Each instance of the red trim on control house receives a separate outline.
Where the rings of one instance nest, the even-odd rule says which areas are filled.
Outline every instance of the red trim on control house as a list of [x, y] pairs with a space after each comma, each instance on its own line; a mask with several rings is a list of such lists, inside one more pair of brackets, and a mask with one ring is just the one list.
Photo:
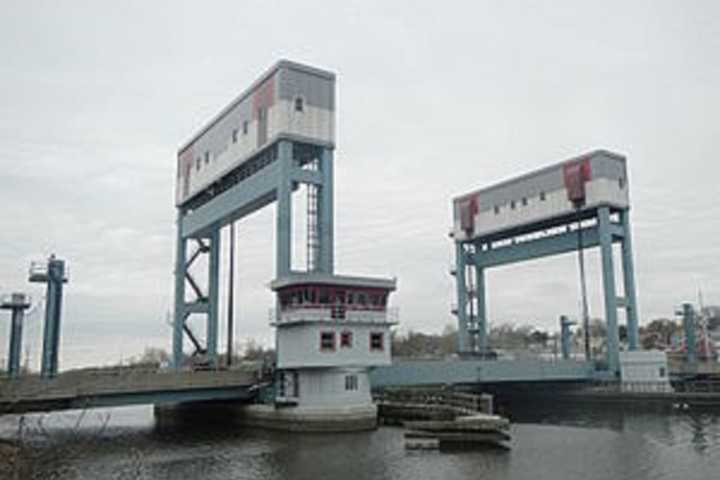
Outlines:
[[278, 289], [276, 293], [280, 302], [281, 309], [292, 308], [316, 308], [339, 307], [345, 310], [386, 311], [390, 289], [366, 287], [350, 287], [315, 284], [300, 284]]

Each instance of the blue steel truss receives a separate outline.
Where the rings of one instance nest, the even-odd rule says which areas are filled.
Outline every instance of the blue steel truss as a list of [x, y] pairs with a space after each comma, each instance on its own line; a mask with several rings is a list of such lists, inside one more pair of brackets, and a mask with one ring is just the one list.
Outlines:
[[[599, 247], [601, 251], [604, 305], [607, 328], [607, 361], [609, 370], [616, 373], [619, 369], [619, 339], [617, 310], [624, 307], [627, 317], [628, 345], [631, 350], [637, 349], [638, 337], [638, 315], [633, 262], [629, 210], [602, 205], [584, 210], [576, 217], [555, 218], [551, 221], [538, 222], [469, 241], [455, 241], [456, 263], [454, 274], [456, 279], [458, 330], [458, 350], [459, 354], [483, 355], [488, 353], [485, 273], [485, 269], [576, 251], [580, 243], [583, 248]], [[623, 277], [625, 297], [617, 296], [612, 243], [621, 243]], [[582, 236], [578, 235], [577, 227], [582, 229]]]
[[[276, 275], [278, 279], [290, 274], [292, 262], [292, 194], [302, 183], [315, 186], [313, 212], [317, 212], [316, 232], [307, 232], [314, 237], [314, 271], [331, 274], [333, 269], [333, 149], [326, 147], [282, 139], [271, 144], [191, 200], [178, 208], [175, 283], [175, 306], [173, 328], [173, 356], [175, 368], [181, 368], [184, 334], [188, 335], [197, 352], [206, 354], [211, 367], [217, 365], [220, 233], [222, 228], [276, 201]], [[203, 291], [188, 269], [201, 254], [209, 254], [207, 292]], [[206, 336], [205, 345], [194, 335], [187, 322], [191, 314], [206, 315]], [[189, 302], [186, 298], [186, 285], [191, 287], [195, 298]], [[190, 242], [196, 244], [195, 250], [188, 256]]]

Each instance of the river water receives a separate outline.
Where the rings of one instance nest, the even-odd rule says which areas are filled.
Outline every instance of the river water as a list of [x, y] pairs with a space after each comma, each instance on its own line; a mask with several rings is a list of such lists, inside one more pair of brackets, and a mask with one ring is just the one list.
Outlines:
[[[513, 421], [510, 451], [494, 450], [442, 452], [434, 451], [410, 451], [405, 449], [402, 428], [384, 426], [373, 432], [338, 434], [293, 434], [241, 428], [203, 420], [190, 425], [168, 427], [155, 425], [151, 408], [139, 407], [33, 416], [24, 420], [23, 437], [33, 445], [34, 468], [38, 478], [79, 479], [291, 479], [295, 480], [354, 479], [543, 479], [720, 479], [720, 411], [647, 410], [645, 406], [532, 406], [525, 404], [509, 408]], [[0, 438], [18, 436], [18, 417], [2, 417], [0, 421]]]

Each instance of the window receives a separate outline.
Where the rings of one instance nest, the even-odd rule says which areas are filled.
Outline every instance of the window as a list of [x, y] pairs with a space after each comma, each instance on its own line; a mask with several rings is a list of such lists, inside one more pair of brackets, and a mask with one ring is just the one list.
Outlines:
[[665, 367], [660, 367], [659, 370], [659, 375], [661, 378], [665, 378], [666, 376], [666, 371]]
[[618, 184], [620, 189], [624, 189], [625, 185], [625, 179], [622, 177], [620, 177], [618, 181]]
[[383, 333], [375, 332], [370, 334], [370, 350], [380, 351], [384, 350], [383, 339]]
[[352, 292], [348, 292], [347, 299], [347, 303], [348, 305], [352, 305], [354, 302], [354, 293]]
[[325, 351], [335, 351], [335, 332], [320, 332], [320, 350]]
[[295, 97], [294, 102], [294, 110], [297, 112], [303, 112], [304, 110], [304, 101], [302, 97]]
[[282, 398], [288, 396], [295, 397], [295, 398], [299, 397], [299, 373], [296, 371], [289, 372], [283, 371], [279, 371], [277, 379], [277, 396]]
[[345, 390], [348, 391], [353, 391], [358, 390], [358, 377], [355, 375], [346, 375], [345, 378]]
[[292, 379], [292, 396], [296, 398], [300, 397], [299, 380], [299, 374], [297, 371], [293, 371], [291, 379]]
[[238, 129], [233, 129], [232, 134], [232, 143], [237, 143], [238, 139]]
[[327, 288], [321, 288], [319, 292], [319, 303], [324, 304], [330, 303], [329, 302], [329, 293]]
[[343, 305], [345, 304], [346, 296], [345, 291], [339, 290], [335, 292], [335, 304], [339, 305]]
[[353, 337], [352, 332], [348, 331], [343, 331], [345, 332], [341, 332], [340, 339], [340, 347], [343, 348], [352, 348], [352, 339]]
[[202, 161], [201, 157], [197, 157], [196, 162], [196, 170], [200, 170]]
[[379, 298], [377, 294], [372, 294], [368, 297], [370, 298], [370, 302], [372, 306], [378, 306], [379, 304]]
[[495, 205], [494, 208], [494, 214], [497, 215], [500, 213], [500, 207], [497, 205]]
[[277, 385], [278, 389], [277, 392], [277, 396], [281, 397], [285, 397], [286, 391], [286, 380], [285, 371], [280, 371], [277, 380]]
[[521, 201], [523, 206], [527, 206], [528, 205], [528, 201], [526, 197], [523, 197]]
[[357, 299], [357, 303], [360, 305], [365, 306], [367, 302], [366, 299], [366, 294], [364, 293], [358, 293]]
[[512, 210], [515, 210], [516, 206], [516, 203], [513, 199], [510, 203], [510, 206]]
[[546, 199], [546, 195], [544, 191], [541, 191], [539, 197], [540, 201], [545, 201]]
[[243, 121], [242, 127], [243, 133], [243, 135], [247, 135], [248, 133], [248, 121]]
[[204, 155], [205, 162], [207, 165], [210, 161], [210, 152], [208, 151], [206, 151]]

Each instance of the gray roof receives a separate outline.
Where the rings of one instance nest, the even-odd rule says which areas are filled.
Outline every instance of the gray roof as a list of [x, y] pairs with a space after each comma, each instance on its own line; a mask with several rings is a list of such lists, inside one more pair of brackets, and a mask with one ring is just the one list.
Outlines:
[[246, 98], [260, 85], [279, 70], [284, 68], [286, 69], [299, 71], [320, 77], [331, 81], [335, 81], [335, 74], [329, 71], [284, 59], [281, 59], [265, 72], [218, 114], [214, 117], [192, 137], [189, 141], [185, 142], [181, 148], [178, 149], [178, 154], [185, 150]]
[[323, 284], [350, 287], [358, 287], [379, 288], [394, 291], [397, 285], [397, 278], [365, 277], [329, 274], [316, 272], [293, 272], [288, 275], [278, 279], [273, 280], [270, 284], [270, 289], [275, 290], [295, 285], [310, 284]]
[[[524, 182], [524, 181], [533, 179], [553, 173], [565, 164], [583, 159], [598, 160], [613, 160], [625, 163], [626, 159], [623, 155], [603, 149], [597, 149], [581, 155], [576, 156], [518, 176], [488, 186], [456, 197], [452, 200], [457, 201], [475, 195], [485, 195], [491, 193], [497, 192]], [[560, 175], [557, 179], [561, 179]]]

